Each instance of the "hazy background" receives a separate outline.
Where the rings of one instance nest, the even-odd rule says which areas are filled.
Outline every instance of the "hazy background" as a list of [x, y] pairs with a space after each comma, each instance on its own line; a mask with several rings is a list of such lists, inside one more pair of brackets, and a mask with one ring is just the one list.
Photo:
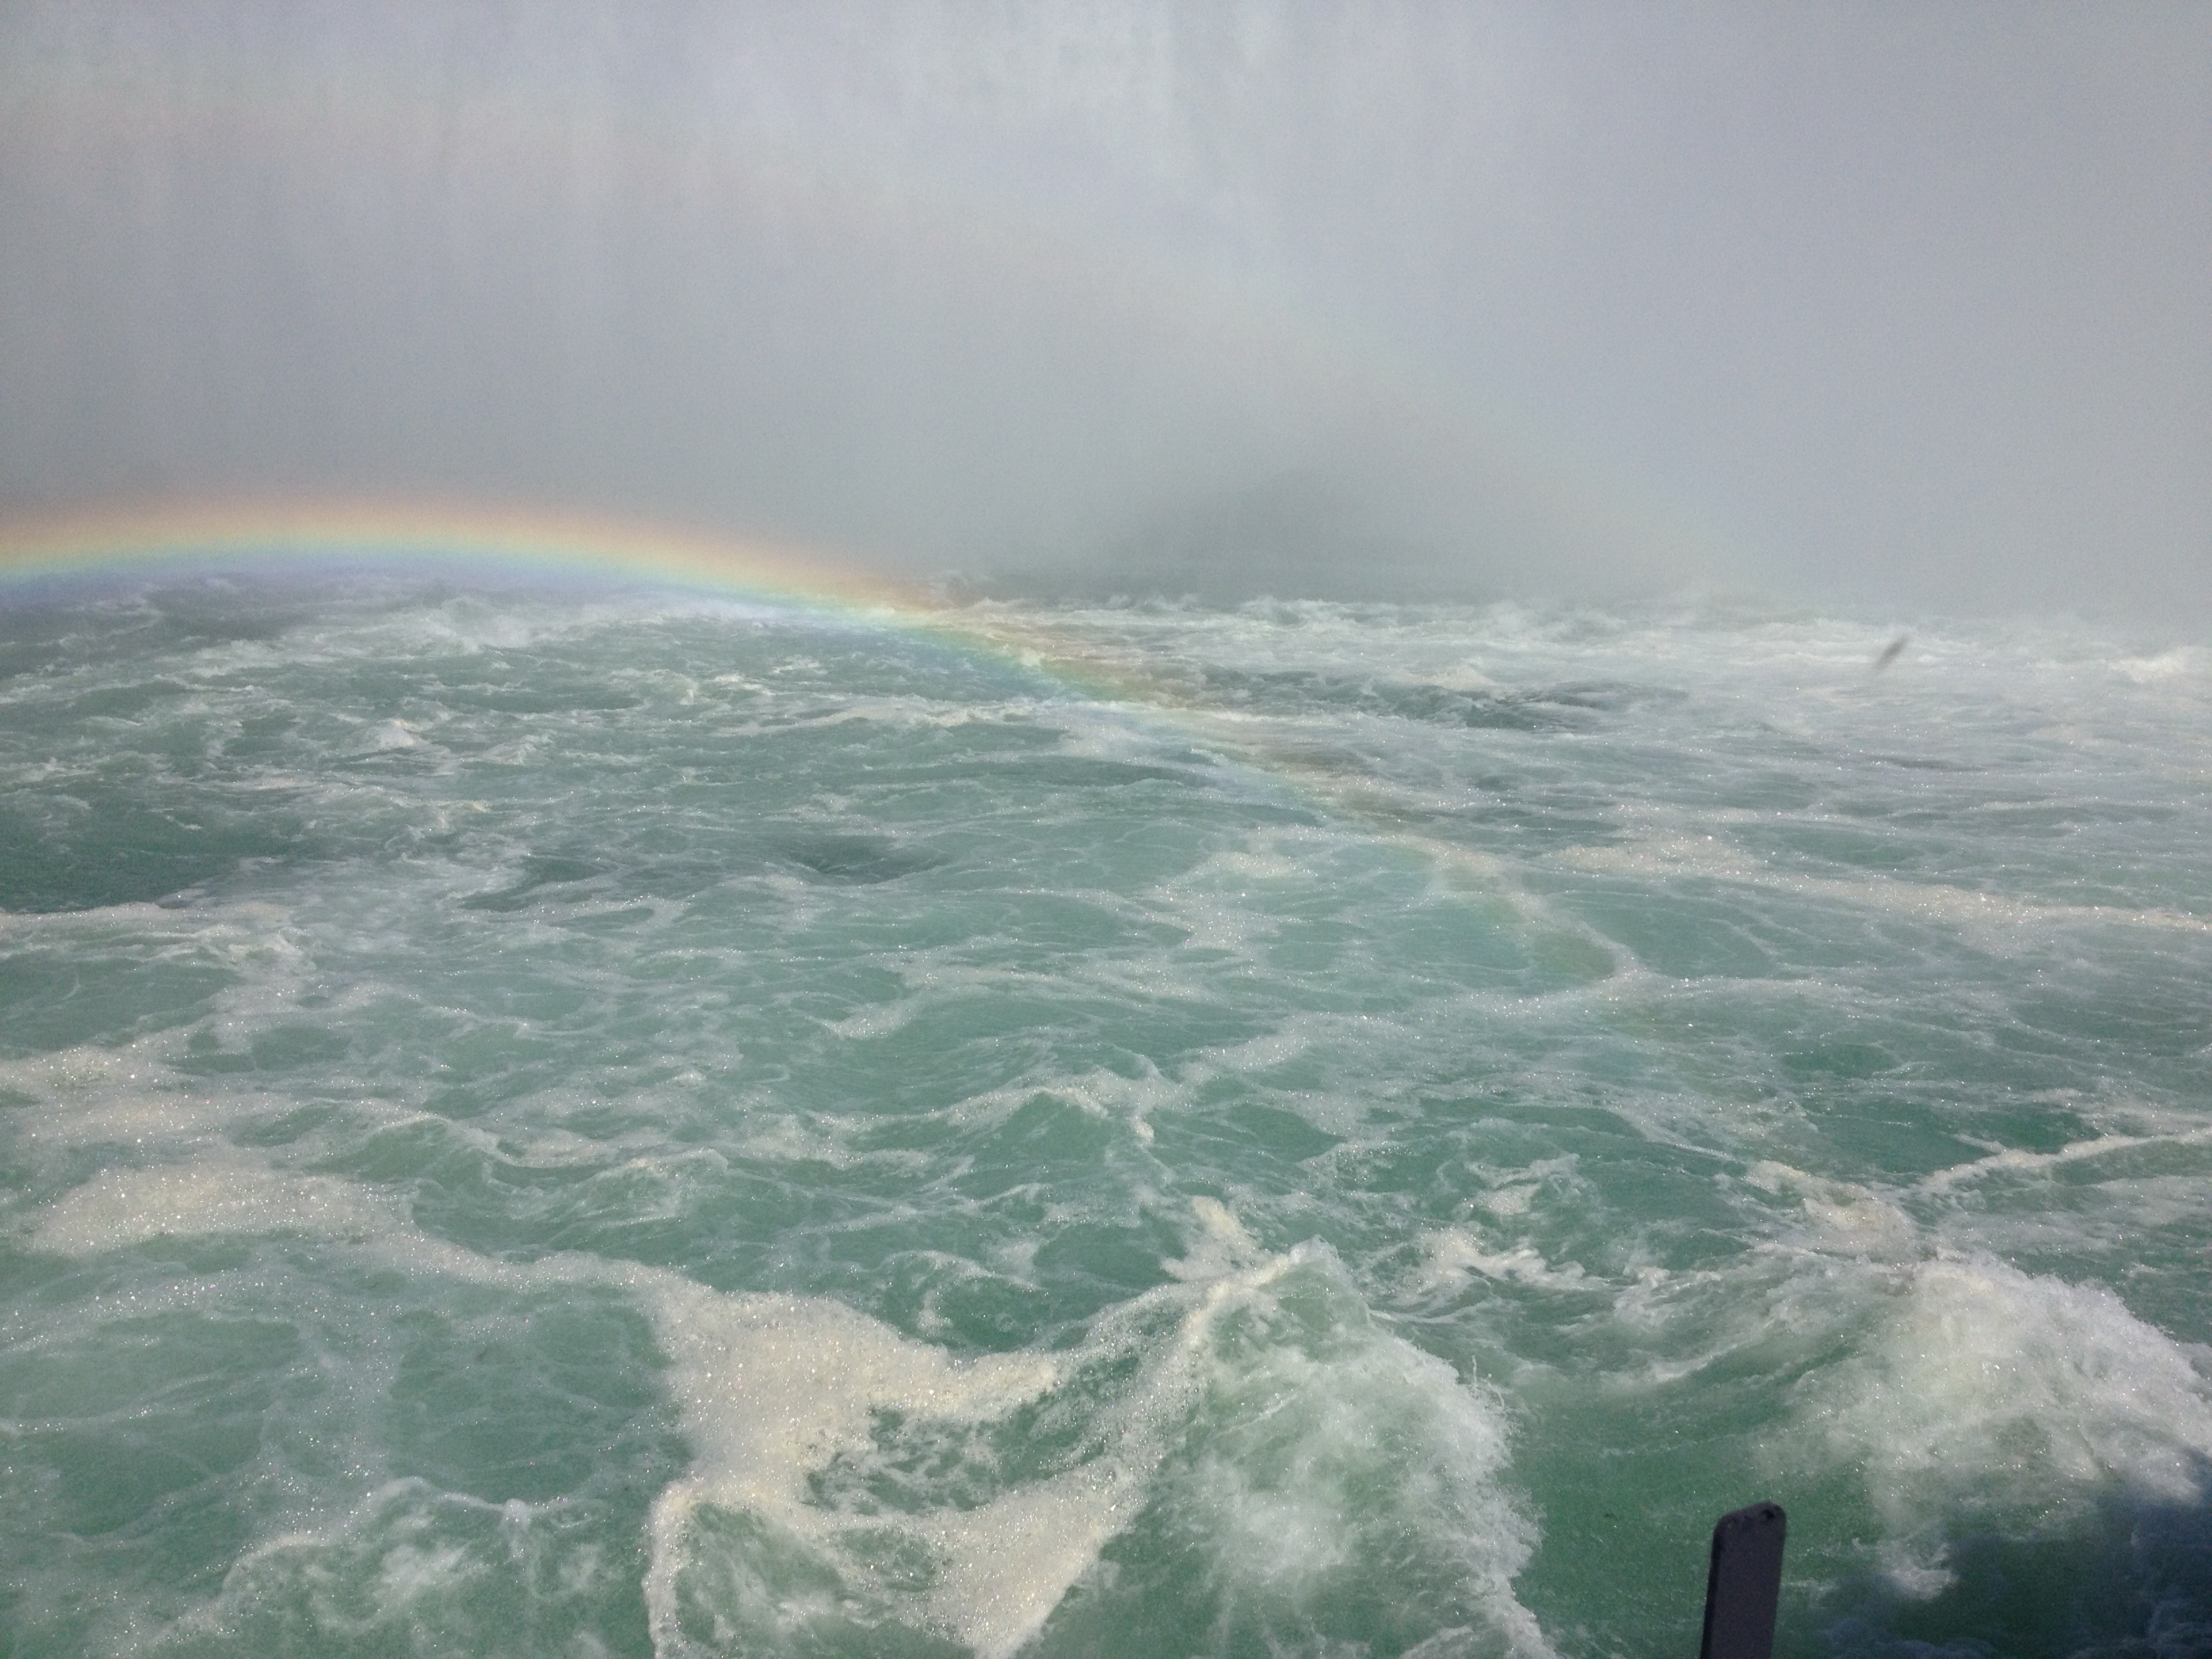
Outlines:
[[1119, 587], [1395, 594], [1744, 585], [1898, 605], [2054, 605], [2199, 624], [2212, 615], [2212, 6], [2164, 5], [741, 4], [663, 7], [440, 4], [9, 4], [0, 10], [0, 514], [147, 495], [281, 490], [424, 494], [635, 512], [794, 539], [897, 567]]

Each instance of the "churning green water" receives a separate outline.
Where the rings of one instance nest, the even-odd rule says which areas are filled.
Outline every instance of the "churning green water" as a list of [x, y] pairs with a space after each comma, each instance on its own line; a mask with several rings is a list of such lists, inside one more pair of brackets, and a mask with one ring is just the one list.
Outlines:
[[15, 592], [0, 611], [1, 1645], [15, 1655], [1693, 1655], [1712, 1518], [1770, 1496], [1791, 1516], [1780, 1649], [1793, 1655], [2179, 1654], [2212, 1651], [2212, 653], [2136, 648], [2078, 628], [1929, 624], [1879, 674], [1887, 629], [1813, 613], [1345, 607], [972, 607], [950, 631], [649, 593], [450, 588], [368, 574], [319, 591], [228, 580]]

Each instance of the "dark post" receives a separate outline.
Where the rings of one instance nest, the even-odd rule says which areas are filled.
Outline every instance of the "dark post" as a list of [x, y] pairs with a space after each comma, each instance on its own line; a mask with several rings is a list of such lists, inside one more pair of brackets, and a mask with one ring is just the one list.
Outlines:
[[1778, 1601], [1786, 1522], [1784, 1509], [1771, 1502], [1756, 1504], [1723, 1516], [1717, 1524], [1712, 1537], [1700, 1659], [1771, 1659]]

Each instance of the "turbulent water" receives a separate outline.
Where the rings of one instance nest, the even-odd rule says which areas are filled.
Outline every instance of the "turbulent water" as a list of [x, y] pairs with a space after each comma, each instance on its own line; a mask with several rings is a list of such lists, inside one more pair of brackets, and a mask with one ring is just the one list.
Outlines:
[[974, 605], [923, 623], [636, 592], [445, 586], [371, 572], [317, 590], [208, 577], [10, 592], [0, 609], [1, 1647], [28, 1654], [1692, 1655], [1713, 1517], [1759, 1498], [1789, 1509], [1784, 1653], [2177, 1655], [2212, 1651], [2212, 652], [2130, 645], [2078, 627], [1928, 623], [1878, 672], [1889, 627], [1782, 611]]

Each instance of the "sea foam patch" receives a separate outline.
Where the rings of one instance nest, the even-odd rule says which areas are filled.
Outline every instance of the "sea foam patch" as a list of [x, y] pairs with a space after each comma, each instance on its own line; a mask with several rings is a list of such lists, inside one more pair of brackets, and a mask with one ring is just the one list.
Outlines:
[[[669, 1362], [668, 1385], [696, 1455], [692, 1468], [653, 1503], [646, 1590], [658, 1644], [674, 1653], [696, 1646], [684, 1618], [701, 1580], [743, 1581], [746, 1541], [761, 1528], [817, 1556], [820, 1571], [852, 1583], [841, 1607], [877, 1578], [886, 1534], [908, 1540], [904, 1574], [924, 1573], [937, 1588], [921, 1597], [892, 1595], [875, 1616], [896, 1618], [902, 1600], [913, 1623], [956, 1634], [985, 1656], [1009, 1652], [1036, 1628], [1103, 1541], [1132, 1515], [1139, 1468], [1115, 1459], [1029, 1484], [953, 1516], [930, 1506], [906, 1516], [879, 1517], [810, 1501], [809, 1480], [837, 1463], [866, 1460], [886, 1415], [939, 1432], [975, 1425], [1037, 1398], [1061, 1378], [1063, 1361], [1033, 1352], [957, 1358], [827, 1299], [717, 1292], [670, 1272], [571, 1253], [521, 1263], [489, 1258], [421, 1232], [387, 1196], [353, 1182], [214, 1160], [154, 1170], [110, 1171], [46, 1207], [29, 1232], [33, 1249], [90, 1256], [162, 1237], [296, 1234], [354, 1244], [399, 1270], [527, 1293], [568, 1285], [617, 1288], [645, 1306]], [[403, 1543], [383, 1553], [381, 1601], [403, 1607], [481, 1571], [457, 1547], [424, 1553]], [[258, 1554], [275, 1559], [324, 1546], [319, 1534], [266, 1541]], [[698, 1524], [705, 1509], [743, 1522], [736, 1534]], [[350, 1522], [325, 1541], [359, 1551]]]
[[[1158, 1499], [1162, 1473], [1195, 1425], [1209, 1449], [1179, 1465], [1170, 1500], [1206, 1522], [1220, 1580], [1261, 1627], [1315, 1626], [1329, 1584], [1410, 1548], [1433, 1559], [1431, 1595], [1521, 1655], [1551, 1651], [1510, 1587], [1533, 1547], [1534, 1530], [1500, 1485], [1510, 1439], [1498, 1404], [1374, 1322], [1331, 1253], [1309, 1245], [1273, 1257], [1259, 1250], [1224, 1205], [1203, 1200], [1171, 1282], [1108, 1313], [1074, 1349], [958, 1357], [825, 1298], [716, 1291], [674, 1273], [572, 1252], [520, 1263], [488, 1257], [422, 1232], [388, 1195], [354, 1183], [224, 1160], [109, 1172], [46, 1206], [29, 1233], [33, 1249], [87, 1256], [127, 1249], [155, 1237], [301, 1234], [362, 1250], [400, 1270], [534, 1295], [564, 1285], [618, 1289], [650, 1316], [693, 1462], [651, 1504], [645, 1595], [658, 1651], [720, 1652], [732, 1638], [782, 1644], [898, 1626], [949, 1636], [985, 1659], [1003, 1659], [1035, 1637], [1112, 1540]], [[405, 1522], [380, 1555], [379, 1605], [388, 1612], [459, 1595], [483, 1569], [467, 1548], [408, 1543]], [[377, 1534], [347, 1521], [336, 1530], [264, 1540], [248, 1577], [291, 1584], [302, 1551], [361, 1552]], [[363, 1511], [389, 1519], [396, 1487]], [[252, 1609], [199, 1616], [212, 1629]]]
[[[884, 1418], [957, 1431], [998, 1417], [1048, 1391], [1060, 1376], [1054, 1359], [1029, 1353], [959, 1359], [831, 1302], [779, 1297], [726, 1297], [658, 1274], [641, 1281], [672, 1362], [671, 1384], [696, 1452], [693, 1469], [654, 1503], [647, 1590], [657, 1645], [672, 1653], [713, 1650], [699, 1626], [766, 1620], [775, 1628], [752, 1635], [793, 1637], [799, 1626], [888, 1615], [900, 1571], [880, 1571], [888, 1537], [896, 1567], [933, 1583], [921, 1607], [925, 1620], [960, 1631], [984, 1654], [1008, 1651], [1037, 1626], [1089, 1558], [1066, 1562], [1066, 1533], [1040, 1532], [1044, 1569], [1024, 1571], [1010, 1559], [1032, 1522], [1049, 1518], [1051, 1493], [1031, 1490], [979, 1505], [958, 1521], [844, 1511], [809, 1502], [809, 1476], [876, 1455]], [[795, 1547], [815, 1557], [840, 1592], [823, 1607], [786, 1607], [750, 1591], [755, 1555]], [[899, 1536], [926, 1546], [922, 1552], [896, 1550]], [[702, 1511], [721, 1511], [721, 1527]]]
[[[1512, 1432], [1502, 1400], [1384, 1328], [1369, 1310], [1333, 1252], [1306, 1243], [1254, 1273], [1221, 1283], [1204, 1303], [1203, 1393], [1194, 1408], [1196, 1454], [1176, 1469], [1170, 1504], [1192, 1538], [1206, 1540], [1225, 1625], [1252, 1631], [1275, 1650], [1328, 1651], [1358, 1644], [1397, 1649], [1437, 1629], [1453, 1632], [1460, 1650], [1539, 1658], [1553, 1650], [1513, 1586], [1533, 1552], [1538, 1531], [1507, 1486]], [[1387, 1595], [1376, 1589], [1385, 1570], [1394, 1583]]]
[[183, 1237], [297, 1232], [316, 1237], [364, 1237], [391, 1234], [400, 1224], [404, 1211], [387, 1197], [355, 1183], [328, 1177], [272, 1171], [239, 1161], [209, 1160], [182, 1164], [108, 1171], [58, 1200], [38, 1217], [28, 1242], [37, 1249], [79, 1256], [132, 1247], [167, 1235]]
[[[702, 1452], [691, 1474], [656, 1503], [650, 1596], [657, 1641], [669, 1652], [706, 1652], [738, 1629], [772, 1643], [848, 1639], [888, 1622], [941, 1632], [988, 1659], [1011, 1654], [1036, 1635], [1113, 1540], [1155, 1503], [1197, 1517], [1221, 1583], [1237, 1586], [1229, 1613], [1263, 1628], [1312, 1627], [1327, 1578], [1285, 1577], [1281, 1552], [1308, 1545], [1312, 1566], [1341, 1577], [1380, 1554], [1425, 1553], [1436, 1565], [1437, 1600], [1524, 1655], [1550, 1651], [1510, 1589], [1534, 1534], [1500, 1485], [1509, 1441], [1498, 1408], [1442, 1364], [1375, 1326], [1329, 1252], [1306, 1246], [1274, 1257], [1258, 1251], [1224, 1206], [1202, 1200], [1175, 1282], [1114, 1310], [1062, 1354], [983, 1357], [963, 1364], [842, 1309], [680, 1297], [661, 1313], [679, 1353], [677, 1385]], [[915, 1503], [914, 1466], [938, 1466], [924, 1488], [982, 1480], [982, 1501]], [[813, 1595], [769, 1593], [793, 1548], [814, 1559]], [[1034, 1407], [1024, 1433], [993, 1435], [993, 1422]], [[1193, 1462], [1176, 1450], [1195, 1431], [1218, 1449]], [[1356, 1500], [1379, 1505], [1372, 1525], [1344, 1524]], [[1041, 1473], [1004, 1485], [1004, 1471], [1027, 1462]]]
[[1874, 1321], [1856, 1357], [1801, 1384], [1792, 1440], [1820, 1446], [1834, 1463], [1856, 1470], [1887, 1531], [1886, 1562], [1900, 1589], [1929, 1595], [1950, 1583], [1946, 1539], [1965, 1520], [2013, 1535], [2039, 1536], [2077, 1521], [2094, 1501], [2112, 1494], [2191, 1505], [2203, 1501], [2212, 1462], [2212, 1382], [2186, 1349], [2134, 1316], [2112, 1290], [2027, 1273], [1990, 1258], [1947, 1258], [1921, 1262], [1874, 1303]]

